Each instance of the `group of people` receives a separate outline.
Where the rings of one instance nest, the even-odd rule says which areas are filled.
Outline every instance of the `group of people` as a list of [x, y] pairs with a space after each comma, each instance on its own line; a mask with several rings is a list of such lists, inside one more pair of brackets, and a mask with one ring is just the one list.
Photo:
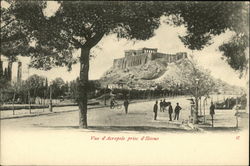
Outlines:
[[[164, 112], [168, 106], [169, 121], [172, 121], [173, 108], [171, 104], [171, 102], [166, 102], [164, 98], [163, 102], [161, 99], [159, 106], [160, 104], [160, 112]], [[174, 110], [175, 115], [174, 116], [174, 120], [179, 120], [180, 110], [183, 109], [179, 106], [179, 102], [178, 104], [177, 102]], [[158, 119], [157, 118], [158, 106], [158, 101], [156, 101], [153, 108], [154, 116], [154, 120]]]
[[[173, 111], [173, 108], [171, 102], [166, 102], [165, 99], [164, 100], [160, 100], [159, 107], [160, 105], [160, 112], [163, 112], [168, 111], [169, 117], [169, 121], [172, 121], [172, 115], [174, 112], [174, 120], [179, 120], [180, 112], [182, 109], [179, 104], [178, 102], [177, 102], [175, 107]], [[157, 99], [153, 107], [154, 116], [154, 120], [157, 120], [158, 106], [158, 102]], [[215, 111], [215, 106], [212, 101], [211, 103], [210, 110], [210, 114], [212, 118], [212, 124], [213, 126], [213, 122]], [[126, 115], [128, 112], [128, 110], [129, 102], [127, 98], [126, 97], [123, 103]], [[111, 99], [110, 103], [110, 107], [111, 109], [114, 108], [116, 102], [117, 105], [117, 102], [113, 99]]]
[[160, 104], [159, 102], [160, 108], [160, 112], [165, 112], [166, 108], [169, 104], [169, 102], [166, 102], [165, 99], [164, 100], [160, 100]]

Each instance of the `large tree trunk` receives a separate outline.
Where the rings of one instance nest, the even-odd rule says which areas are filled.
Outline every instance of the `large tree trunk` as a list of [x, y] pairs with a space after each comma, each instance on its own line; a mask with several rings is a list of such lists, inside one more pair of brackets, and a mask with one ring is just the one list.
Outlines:
[[87, 128], [87, 100], [88, 102], [87, 95], [87, 88], [88, 84], [89, 62], [90, 50], [91, 48], [86, 47], [82, 47], [81, 49], [80, 66], [80, 72], [79, 89], [78, 93], [79, 93], [78, 99], [79, 105], [79, 128]]
[[101, 40], [104, 35], [104, 32], [99, 32], [101, 33], [96, 33], [92, 38], [88, 39], [87, 40], [82, 46], [80, 42], [77, 44], [81, 46], [80, 69], [80, 76], [78, 88], [78, 92], [79, 114], [79, 128], [87, 128], [87, 103], [88, 99], [87, 98], [88, 82], [89, 64], [90, 50]]

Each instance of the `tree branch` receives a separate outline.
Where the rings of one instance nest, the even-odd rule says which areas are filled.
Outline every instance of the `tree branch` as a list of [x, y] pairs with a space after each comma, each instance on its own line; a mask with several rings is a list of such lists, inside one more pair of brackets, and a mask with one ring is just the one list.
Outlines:
[[85, 47], [92, 48], [93, 47], [101, 40], [105, 33], [103, 32], [99, 33], [98, 33], [93, 36], [93, 37], [86, 41], [86, 43], [82, 46]]
[[83, 28], [84, 33], [82, 35], [84, 36], [86, 40], [89, 40], [91, 37], [92, 36], [88, 33], [91, 33], [86, 31], [88, 30], [84, 27]]
[[1, 27], [1, 29], [2, 29], [7, 26], [16, 19], [11, 19], [11, 20], [6, 23], [6, 24]]
[[26, 37], [23, 33], [17, 32], [19, 33], [15, 33], [14, 35], [7, 37], [7, 35], [2, 36], [4, 37], [1, 36], [1, 42], [4, 42], [2, 43], [7, 42], [14, 41], [25, 38]]
[[81, 48], [79, 47], [83, 47], [82, 46], [81, 42], [76, 39], [73, 37], [71, 38], [75, 46]]

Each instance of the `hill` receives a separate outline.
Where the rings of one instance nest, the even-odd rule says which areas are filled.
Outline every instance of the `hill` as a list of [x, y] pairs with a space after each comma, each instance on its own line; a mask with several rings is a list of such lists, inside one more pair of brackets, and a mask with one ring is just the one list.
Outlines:
[[[108, 71], [104, 73], [100, 80], [101, 84], [104, 86], [112, 84], [119, 82], [123, 82], [125, 88], [147, 89], [154, 88], [157, 86], [161, 86], [164, 89], [169, 89], [169, 88], [177, 85], [181, 85], [183, 81], [181, 74], [184, 71], [188, 71], [192, 70], [192, 65], [190, 65], [188, 57], [187, 59], [182, 59], [171, 63], [167, 63], [164, 59], [157, 59], [153, 61], [150, 61], [145, 64], [138, 66], [131, 67], [124, 69], [117, 68], [112, 66]], [[213, 91], [217, 93], [217, 92], [227, 94], [237, 94], [245, 92], [243, 88], [231, 85], [219, 79], [216, 79], [209, 75], [209, 79], [213, 81], [215, 85]]]

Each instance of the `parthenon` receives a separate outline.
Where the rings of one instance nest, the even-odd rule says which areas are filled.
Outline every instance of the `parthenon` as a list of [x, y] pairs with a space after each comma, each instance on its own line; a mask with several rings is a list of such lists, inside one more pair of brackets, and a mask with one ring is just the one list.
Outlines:
[[133, 50], [126, 50], [125, 52], [125, 56], [124, 58], [116, 59], [113, 62], [113, 67], [123, 69], [135, 66], [137, 66], [145, 64], [149, 61], [152, 61], [156, 59], [163, 58], [164, 58], [165, 61], [169, 63], [185, 58], [187, 58], [187, 53], [185, 52], [179, 52], [175, 54], [168, 54], [157, 52], [158, 49], [156, 48], [141, 48], [143, 49]]

